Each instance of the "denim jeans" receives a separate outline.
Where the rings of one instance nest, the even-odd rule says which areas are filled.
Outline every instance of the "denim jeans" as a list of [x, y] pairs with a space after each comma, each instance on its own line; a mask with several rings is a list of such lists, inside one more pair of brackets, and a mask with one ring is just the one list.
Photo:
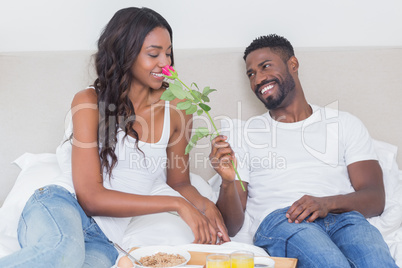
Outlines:
[[329, 214], [324, 218], [320, 218], [311, 223], [304, 222], [297, 224], [293, 223], [289, 223], [285, 215], [288, 208], [284, 208], [275, 211], [269, 214], [261, 223], [254, 237], [254, 244], [265, 249], [272, 256], [298, 258], [298, 268], [306, 267], [310, 268], [319, 267], [338, 267], [342, 268], [349, 267], [360, 267], [365, 268], [376, 267], [397, 267], [390, 253], [389, 249], [380, 232], [365, 219], [363, 215], [355, 211], [339, 214]]
[[0, 267], [102, 267], [110, 267], [114, 265], [117, 258], [118, 254], [112, 243], [106, 237], [92, 218], [87, 216], [82, 209], [73, 195], [61, 186], [52, 185], [37, 189], [27, 202], [20, 218], [18, 229], [18, 238], [22, 249], [10, 255], [0, 259]]

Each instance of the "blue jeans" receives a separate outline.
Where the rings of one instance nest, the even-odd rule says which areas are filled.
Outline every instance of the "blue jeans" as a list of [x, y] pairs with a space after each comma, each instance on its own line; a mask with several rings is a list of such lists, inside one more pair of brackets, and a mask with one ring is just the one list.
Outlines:
[[365, 219], [363, 215], [355, 211], [339, 214], [329, 214], [324, 218], [320, 218], [311, 223], [304, 222], [297, 224], [293, 223], [289, 223], [285, 215], [288, 208], [284, 208], [275, 211], [269, 214], [261, 223], [254, 237], [254, 244], [265, 249], [271, 256], [280, 257], [289, 257], [298, 259], [298, 267], [319, 268], [326, 267], [360, 267], [365, 268], [376, 267], [397, 267], [390, 253], [389, 249], [380, 232]]
[[20, 218], [18, 229], [18, 238], [22, 249], [10, 255], [0, 259], [0, 267], [94, 267], [107, 267], [109, 268], [115, 264], [118, 254], [112, 243], [106, 237], [93, 219], [85, 214], [75, 198], [72, 194], [62, 187], [54, 185], [50, 185], [36, 190], [35, 192], [27, 202]]

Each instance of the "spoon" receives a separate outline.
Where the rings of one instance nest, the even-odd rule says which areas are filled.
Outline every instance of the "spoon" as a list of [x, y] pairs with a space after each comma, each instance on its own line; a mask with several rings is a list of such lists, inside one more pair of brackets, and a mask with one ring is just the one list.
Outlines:
[[116, 243], [114, 243], [114, 245], [118, 250], [119, 251], [124, 254], [132, 261], [135, 263], [135, 262], [141, 265], [141, 266], [145, 266], [143, 264], [129, 253], [126, 251]]

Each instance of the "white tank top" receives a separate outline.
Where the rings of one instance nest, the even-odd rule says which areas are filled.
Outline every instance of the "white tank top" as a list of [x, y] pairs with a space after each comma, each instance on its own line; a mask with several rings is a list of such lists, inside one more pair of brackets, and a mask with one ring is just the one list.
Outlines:
[[[128, 135], [124, 138], [125, 132], [121, 129], [118, 130], [117, 137], [117, 142], [115, 152], [118, 161], [112, 172], [111, 179], [105, 171], [103, 174], [103, 184], [105, 188], [128, 193], [143, 195], [150, 195], [154, 185], [162, 181], [166, 184], [166, 170], [167, 156], [166, 149], [169, 141], [170, 129], [170, 115], [169, 102], [165, 101], [163, 129], [161, 139], [155, 143], [147, 143], [142, 141], [138, 141], [138, 150], [135, 145], [136, 139]], [[63, 176], [59, 178], [53, 183], [64, 187], [71, 192], [75, 193], [72, 180], [71, 163], [71, 143], [68, 141], [63, 143], [57, 148], [56, 153], [59, 164], [63, 172]], [[122, 218], [93, 216], [96, 222], [108, 238], [114, 242], [121, 243], [126, 228], [131, 218]], [[72, 132], [71, 123], [65, 137], [69, 137]]]

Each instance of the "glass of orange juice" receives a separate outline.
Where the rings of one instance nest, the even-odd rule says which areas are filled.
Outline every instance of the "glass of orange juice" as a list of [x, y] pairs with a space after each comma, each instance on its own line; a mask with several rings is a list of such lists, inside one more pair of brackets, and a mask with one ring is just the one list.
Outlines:
[[206, 260], [206, 268], [230, 268], [230, 256], [227, 254], [208, 254]]
[[252, 252], [246, 251], [236, 251], [230, 254], [231, 264], [231, 268], [254, 268], [254, 255]]

